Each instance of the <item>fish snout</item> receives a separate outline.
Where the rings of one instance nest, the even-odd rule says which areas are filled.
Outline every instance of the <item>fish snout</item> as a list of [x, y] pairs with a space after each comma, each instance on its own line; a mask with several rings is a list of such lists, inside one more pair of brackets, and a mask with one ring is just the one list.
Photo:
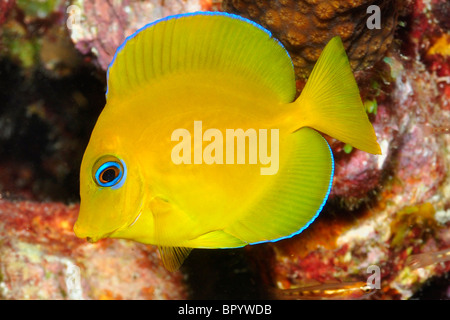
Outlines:
[[79, 225], [78, 221], [77, 221], [74, 226], [73, 230], [75, 234], [78, 238], [85, 238], [86, 236], [79, 226]]
[[99, 240], [98, 236], [97, 238], [93, 237], [86, 237], [87, 242], [92, 243], [94, 243], [98, 241]]
[[86, 230], [80, 227], [78, 223], [75, 223], [74, 227], [73, 229], [76, 236], [81, 239], [85, 239], [90, 243], [94, 243], [101, 239], [105, 237], [104, 235], [93, 234], [93, 233]]

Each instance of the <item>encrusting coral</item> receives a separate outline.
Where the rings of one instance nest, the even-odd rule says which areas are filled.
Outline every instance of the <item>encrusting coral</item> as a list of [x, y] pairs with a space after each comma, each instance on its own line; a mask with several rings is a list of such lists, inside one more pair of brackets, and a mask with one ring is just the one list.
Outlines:
[[[273, 32], [274, 36], [282, 42], [291, 55], [298, 78], [306, 78], [311, 71], [323, 48], [332, 37], [337, 35], [341, 37], [350, 59], [351, 66], [355, 70], [367, 68], [383, 58], [393, 39], [394, 31], [397, 24], [398, 10], [398, 5], [396, 1], [388, 0], [377, 1], [361, 0], [255, 0], [223, 0], [222, 7], [225, 11], [238, 14], [259, 23]], [[367, 9], [372, 4], [376, 4], [380, 10], [381, 22], [379, 28], [375, 28], [367, 32], [367, 25], [371, 15]]]

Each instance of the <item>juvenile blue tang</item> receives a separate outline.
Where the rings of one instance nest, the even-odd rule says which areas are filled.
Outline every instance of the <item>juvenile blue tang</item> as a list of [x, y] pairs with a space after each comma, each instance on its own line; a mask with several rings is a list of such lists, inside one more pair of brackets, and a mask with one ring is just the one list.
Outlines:
[[176, 271], [192, 248], [233, 248], [292, 237], [308, 227], [321, 211], [330, 192], [334, 167], [333, 155], [323, 133], [370, 153], [381, 154], [374, 130], [367, 116], [341, 40], [337, 37], [333, 38], [324, 49], [299, 98], [295, 100], [296, 88], [293, 65], [288, 53], [269, 31], [251, 21], [231, 14], [202, 12], [168, 17], [146, 26], [128, 38], [118, 49], [108, 71], [107, 103], [96, 124], [83, 158], [80, 173], [80, 213], [74, 229], [77, 236], [93, 242], [106, 237], [128, 239], [158, 246], [165, 266]]

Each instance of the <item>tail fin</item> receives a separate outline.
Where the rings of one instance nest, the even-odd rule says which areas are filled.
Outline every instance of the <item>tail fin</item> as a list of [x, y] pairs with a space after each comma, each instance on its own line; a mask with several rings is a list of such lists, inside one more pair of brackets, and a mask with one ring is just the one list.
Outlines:
[[294, 103], [298, 105], [302, 119], [300, 123], [304, 126], [308, 126], [361, 150], [374, 154], [381, 154], [381, 150], [376, 138], [374, 129], [369, 120], [360, 97], [359, 91], [340, 37], [334, 37], [328, 43], [321, 54], [300, 96]]

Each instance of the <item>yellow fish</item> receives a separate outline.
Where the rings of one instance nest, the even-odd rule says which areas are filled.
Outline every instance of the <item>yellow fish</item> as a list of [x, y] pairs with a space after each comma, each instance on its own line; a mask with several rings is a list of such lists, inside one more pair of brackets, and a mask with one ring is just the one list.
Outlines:
[[158, 246], [164, 264], [170, 270], [177, 270], [192, 248], [232, 248], [287, 238], [297, 234], [309, 226], [323, 208], [330, 191], [334, 167], [333, 155], [321, 132], [365, 151], [375, 154], [381, 154], [373, 127], [369, 121], [360, 98], [359, 91], [340, 38], [333, 38], [324, 49], [300, 97], [295, 100], [296, 90], [293, 64], [286, 50], [266, 29], [251, 21], [231, 14], [202, 12], [168, 17], [146, 26], [128, 38], [117, 51], [108, 71], [107, 103], [96, 124], [83, 158], [80, 173], [80, 213], [74, 228], [76, 236], [94, 242], [105, 237], [129, 239]]

